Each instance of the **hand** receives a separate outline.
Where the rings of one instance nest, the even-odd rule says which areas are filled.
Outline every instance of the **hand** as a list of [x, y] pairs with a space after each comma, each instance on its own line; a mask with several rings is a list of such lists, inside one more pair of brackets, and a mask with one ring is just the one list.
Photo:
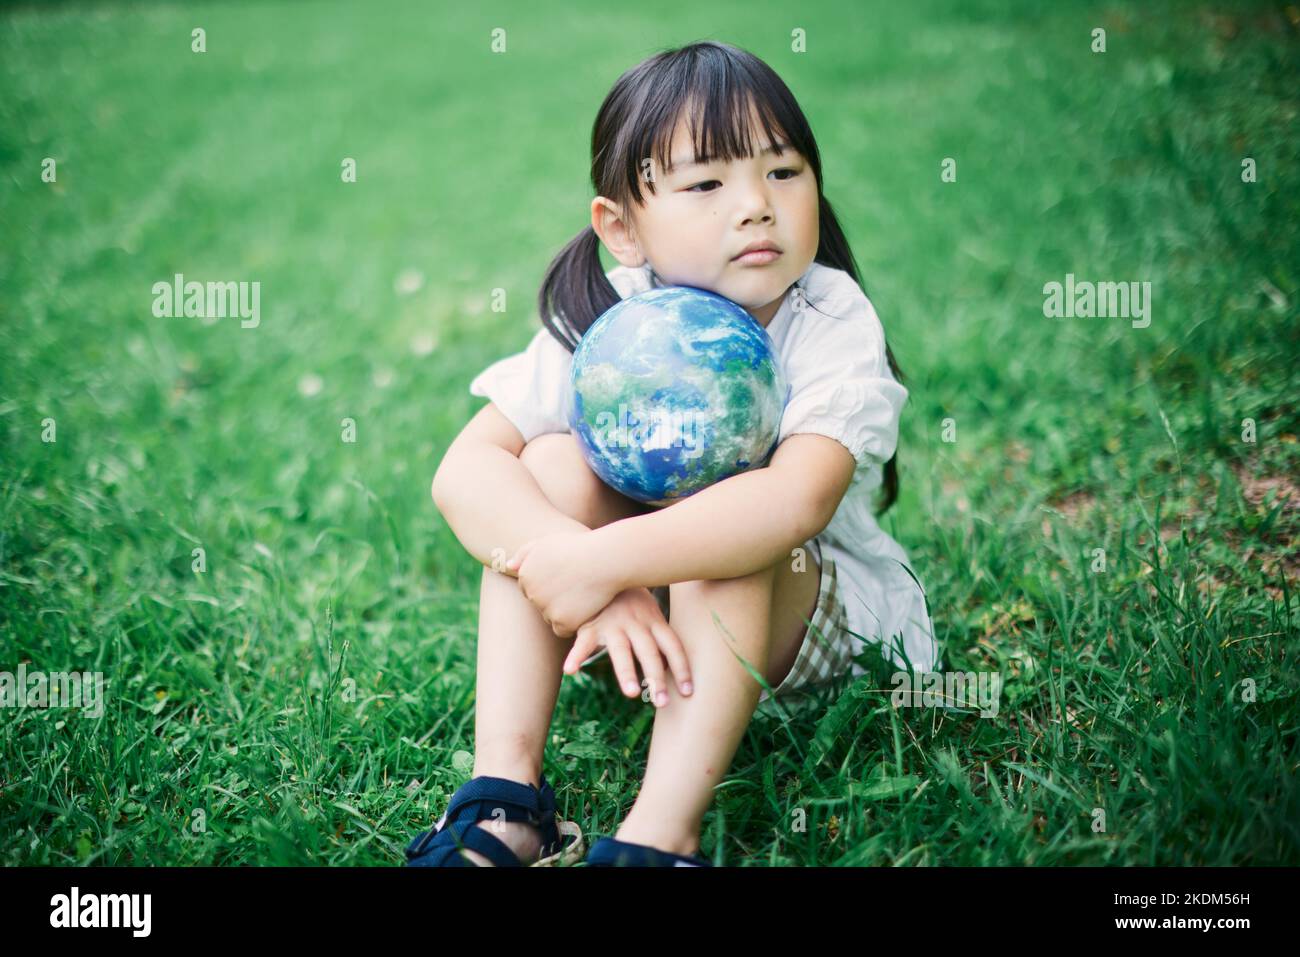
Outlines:
[[595, 617], [622, 588], [612, 573], [613, 562], [596, 546], [593, 530], [550, 534], [527, 542], [506, 562], [506, 570], [515, 572], [521, 589], [526, 598], [536, 606], [557, 637], [573, 637], [579, 626]]
[[667, 659], [683, 696], [690, 695], [693, 691], [687, 657], [679, 638], [663, 617], [661, 609], [650, 590], [641, 586], [621, 591], [596, 617], [579, 627], [575, 642], [564, 662], [563, 671], [569, 674], [576, 674], [582, 662], [600, 647], [608, 648], [610, 660], [625, 695], [635, 698], [640, 692], [641, 684], [637, 681], [633, 653], [640, 662], [642, 671], [649, 684], [651, 699], [657, 707], [668, 703], [663, 655]]

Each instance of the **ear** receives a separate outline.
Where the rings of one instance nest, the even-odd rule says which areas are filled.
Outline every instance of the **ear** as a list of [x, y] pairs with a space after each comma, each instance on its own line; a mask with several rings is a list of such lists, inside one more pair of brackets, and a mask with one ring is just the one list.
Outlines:
[[617, 203], [602, 196], [598, 196], [593, 199], [591, 208], [592, 218], [592, 227], [610, 253], [621, 265], [634, 268], [642, 265], [646, 262], [630, 224]]

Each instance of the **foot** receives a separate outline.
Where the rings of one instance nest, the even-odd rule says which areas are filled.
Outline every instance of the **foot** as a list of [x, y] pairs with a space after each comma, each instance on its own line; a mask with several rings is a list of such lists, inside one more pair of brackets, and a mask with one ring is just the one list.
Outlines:
[[[541, 857], [543, 838], [541, 826], [524, 821], [506, 820], [503, 815], [504, 808], [492, 808], [480, 803], [475, 811], [480, 816], [469, 830], [479, 829], [506, 847], [520, 864], [526, 866], [536, 863]], [[485, 777], [498, 778], [520, 787], [540, 788], [540, 772], [519, 775], [489, 774], [476, 768], [470, 782]], [[490, 858], [478, 851], [463, 846], [457, 849], [447, 848], [444, 852], [459, 853], [464, 860], [476, 866], [495, 866]], [[443, 832], [448, 822], [450, 807], [430, 829], [429, 836]], [[462, 811], [466, 809], [463, 798], [458, 806]], [[408, 857], [412, 851], [407, 848]]]
[[[476, 824], [509, 848], [523, 865], [529, 865], [542, 857], [542, 830], [535, 824], [530, 824], [524, 820], [500, 820], [492, 818], [485, 818]], [[459, 853], [480, 867], [490, 867], [494, 864], [475, 850], [464, 848]], [[434, 826], [440, 832], [448, 817], [444, 813]], [[528, 780], [527, 783], [537, 787], [536, 780]], [[483, 776], [476, 774], [474, 778]]]

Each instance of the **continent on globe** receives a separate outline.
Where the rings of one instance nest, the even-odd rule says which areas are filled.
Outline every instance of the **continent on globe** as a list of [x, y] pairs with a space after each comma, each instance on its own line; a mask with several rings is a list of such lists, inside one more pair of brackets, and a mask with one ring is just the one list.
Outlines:
[[776, 446], [782, 414], [791, 393], [766, 330], [739, 305], [713, 292], [686, 286], [658, 287], [620, 301], [601, 315], [582, 337], [573, 355], [569, 424], [591, 469], [608, 485], [634, 500], [661, 508], [731, 476], [765, 464]]

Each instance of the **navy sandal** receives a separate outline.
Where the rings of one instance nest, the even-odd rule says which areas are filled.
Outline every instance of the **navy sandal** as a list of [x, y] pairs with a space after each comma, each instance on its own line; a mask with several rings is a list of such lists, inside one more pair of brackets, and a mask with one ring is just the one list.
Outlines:
[[[405, 848], [406, 866], [479, 866], [459, 852], [463, 848], [478, 852], [498, 867], [516, 867], [524, 865], [509, 847], [489, 832], [492, 820], [526, 822], [539, 827], [542, 839], [541, 858], [528, 866], [549, 866], [569, 864], [580, 859], [584, 848], [582, 832], [575, 823], [556, 819], [555, 792], [542, 774], [540, 787], [498, 777], [482, 776], [470, 779], [452, 795], [446, 813], [430, 830], [421, 833]], [[489, 821], [486, 829], [480, 822]]]
[[697, 856], [679, 855], [649, 846], [622, 841], [607, 836], [599, 839], [592, 847], [586, 859], [587, 866], [668, 867], [713, 867], [712, 862]]

